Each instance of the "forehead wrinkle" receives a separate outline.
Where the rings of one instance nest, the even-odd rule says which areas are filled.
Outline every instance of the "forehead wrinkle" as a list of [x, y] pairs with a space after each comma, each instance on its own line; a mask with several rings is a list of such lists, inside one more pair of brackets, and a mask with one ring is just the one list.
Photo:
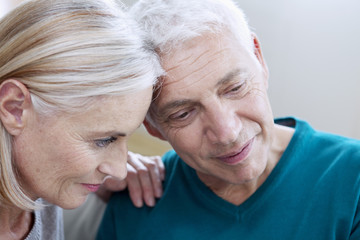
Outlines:
[[[193, 54], [191, 54], [187, 57], [179, 61], [177, 65], [166, 70], [168, 77], [172, 76], [170, 72], [175, 69], [178, 68], [183, 65], [192, 65], [194, 64], [201, 59], [201, 58], [206, 57], [206, 61], [196, 69], [176, 80], [175, 82], [177, 82], [187, 78], [189, 76], [199, 72], [206, 66], [213, 61], [215, 61], [217, 58], [213, 56], [219, 55], [223, 52], [227, 50], [226, 49], [222, 49], [208, 56], [204, 56], [206, 55], [214, 49], [206, 49], [206, 51], [204, 51], [190, 63], [183, 63], [185, 62], [193, 56]], [[198, 81], [207, 76], [213, 74], [211, 73], [217, 69], [212, 69], [212, 71], [211, 72], [207, 72], [201, 79], [198, 79]], [[166, 80], [164, 85], [168, 85], [172, 83], [166, 83]], [[196, 82], [193, 82], [190, 86], [194, 83]]]
[[179, 64], [180, 66], [182, 62], [186, 62], [188, 59], [192, 57], [192, 55], [190, 55], [178, 61], [180, 62], [180, 63], [166, 70], [166, 72], [169, 72], [177, 68], [178, 68]]

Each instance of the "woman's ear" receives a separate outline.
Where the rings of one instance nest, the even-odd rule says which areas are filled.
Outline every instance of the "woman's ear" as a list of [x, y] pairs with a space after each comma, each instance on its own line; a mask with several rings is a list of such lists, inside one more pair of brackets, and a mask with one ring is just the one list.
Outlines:
[[20, 134], [23, 129], [25, 125], [25, 113], [31, 106], [31, 100], [29, 91], [25, 85], [18, 81], [13, 79], [9, 79], [4, 81], [0, 84], [0, 119], [3, 125], [10, 134], [14, 136]]
[[150, 122], [145, 119], [143, 123], [149, 134], [162, 140], [167, 141], [156, 127], [153, 126]]

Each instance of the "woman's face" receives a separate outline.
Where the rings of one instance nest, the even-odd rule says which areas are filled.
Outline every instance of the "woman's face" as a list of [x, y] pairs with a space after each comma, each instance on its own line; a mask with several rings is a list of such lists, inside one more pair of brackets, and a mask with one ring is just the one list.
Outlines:
[[123, 96], [113, 96], [101, 99], [79, 114], [67, 114], [41, 117], [33, 111], [28, 112], [24, 129], [20, 135], [14, 137], [14, 154], [20, 183], [27, 195], [33, 199], [42, 198], [63, 208], [74, 208], [80, 206], [85, 200], [88, 194], [95, 191], [103, 181], [105, 177], [111, 175], [122, 179], [126, 176], [127, 146], [127, 140], [130, 134], [140, 126], [143, 120], [150, 103], [152, 90], [149, 88], [136, 93]]

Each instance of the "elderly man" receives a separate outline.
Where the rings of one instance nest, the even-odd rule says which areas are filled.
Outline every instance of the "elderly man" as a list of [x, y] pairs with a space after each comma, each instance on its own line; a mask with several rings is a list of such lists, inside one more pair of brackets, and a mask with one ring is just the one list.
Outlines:
[[163, 196], [154, 207], [134, 208], [126, 193], [115, 194], [110, 201], [98, 234], [98, 239], [224, 239], [277, 240], [281, 239], [302, 240], [360, 239], [360, 217], [359, 206], [360, 184], [360, 141], [315, 131], [304, 121], [293, 118], [274, 119], [267, 94], [268, 82], [268, 72], [257, 37], [249, 30], [242, 11], [229, 0], [144, 0], [137, 3], [131, 11], [148, 32], [159, 55], [166, 74], [151, 106], [145, 123], [150, 134], [169, 142], [175, 150], [162, 157], [167, 171]]

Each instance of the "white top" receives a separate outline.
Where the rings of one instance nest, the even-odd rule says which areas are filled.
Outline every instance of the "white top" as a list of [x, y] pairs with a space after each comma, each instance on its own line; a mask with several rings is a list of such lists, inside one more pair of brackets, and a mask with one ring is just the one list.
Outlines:
[[45, 200], [39, 199], [36, 202], [43, 204], [45, 207], [39, 210], [35, 210], [34, 215], [35, 213], [35, 222], [33, 227], [28, 235], [25, 240], [64, 240], [63, 219], [62, 209], [54, 205], [47, 203]]

